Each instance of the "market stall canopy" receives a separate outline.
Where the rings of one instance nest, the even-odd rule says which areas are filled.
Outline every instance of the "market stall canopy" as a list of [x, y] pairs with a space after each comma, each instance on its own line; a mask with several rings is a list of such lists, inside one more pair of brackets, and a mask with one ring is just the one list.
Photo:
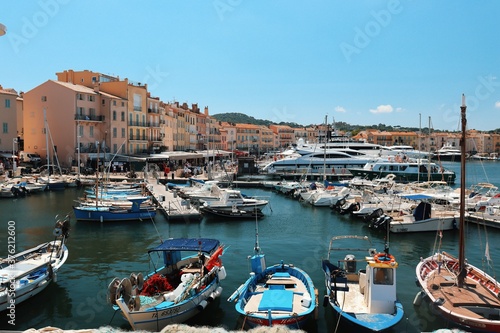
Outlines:
[[202, 154], [202, 156], [206, 158], [215, 157], [229, 156], [233, 153], [229, 151], [219, 150], [200, 150], [202, 151], [197, 151], [198, 154]]

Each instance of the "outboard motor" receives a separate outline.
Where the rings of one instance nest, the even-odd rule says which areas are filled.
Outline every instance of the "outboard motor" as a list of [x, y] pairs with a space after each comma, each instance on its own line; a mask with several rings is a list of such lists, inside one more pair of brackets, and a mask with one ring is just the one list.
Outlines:
[[364, 217], [365, 222], [371, 225], [374, 222], [380, 217], [383, 215], [383, 210], [382, 208], [378, 208], [368, 215]]
[[355, 256], [351, 254], [347, 254], [349, 255], [346, 255], [344, 263], [344, 270], [348, 273], [355, 273], [356, 271], [356, 263]]

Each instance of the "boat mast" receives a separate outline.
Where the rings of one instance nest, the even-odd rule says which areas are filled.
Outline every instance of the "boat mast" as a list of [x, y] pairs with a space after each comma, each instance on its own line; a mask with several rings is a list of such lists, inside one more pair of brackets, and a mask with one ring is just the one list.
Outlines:
[[323, 181], [326, 181], [326, 148], [328, 140], [327, 139], [328, 127], [327, 118], [327, 114], [325, 117], [325, 128], [324, 145], [324, 157], [323, 174]]
[[[258, 218], [256, 213], [255, 230], [255, 241], [254, 254], [256, 255], [260, 254], [261, 248], [260, 250], [259, 242], [258, 225]], [[256, 212], [257, 208], [256, 206], [254, 211]]]
[[98, 212], [99, 200], [99, 153], [100, 155], [99, 147], [99, 143], [100, 142], [96, 141], [97, 149], [97, 159], [96, 172], [95, 191], [96, 209]]
[[462, 133], [460, 141], [461, 153], [461, 161], [460, 202], [459, 236], [459, 273], [457, 279], [458, 288], [462, 288], [464, 283], [466, 273], [465, 266], [465, 236], [464, 224], [465, 206], [465, 165], [466, 157], [465, 159], [466, 151], [466, 111], [465, 96], [466, 95], [462, 94], [461, 117], [461, 127]]
[[48, 139], [48, 126], [47, 121], [46, 110], [44, 107], [43, 111], [44, 121], [45, 132], [46, 142], [46, 149], [47, 155], [46, 153], [48, 177], [48, 183], [50, 187], [50, 153]]

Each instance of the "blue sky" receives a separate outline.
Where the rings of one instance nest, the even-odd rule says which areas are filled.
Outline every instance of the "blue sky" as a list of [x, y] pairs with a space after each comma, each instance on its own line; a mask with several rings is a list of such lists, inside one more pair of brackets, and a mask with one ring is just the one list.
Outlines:
[[427, 128], [430, 119], [432, 129], [458, 130], [461, 93], [467, 96], [468, 128], [482, 130], [500, 129], [500, 39], [499, 1], [437, 1], [425, 0], [375, 1], [301, 1], [267, 0], [151, 1], [41, 0], [36, 1], [4, 1], [0, 21], [9, 30], [0, 40], [0, 85], [25, 92], [50, 79], [56, 79], [55, 73], [68, 69], [96, 71], [147, 84], [152, 94], [167, 102], [175, 100], [209, 107], [211, 114], [241, 112], [260, 119], [294, 122], [305, 125], [322, 123], [326, 119], [362, 125], [385, 124]]

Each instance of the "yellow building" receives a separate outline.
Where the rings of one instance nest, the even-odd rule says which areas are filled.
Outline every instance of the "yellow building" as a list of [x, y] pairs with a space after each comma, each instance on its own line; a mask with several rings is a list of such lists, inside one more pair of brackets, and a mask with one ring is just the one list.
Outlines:
[[18, 138], [22, 136], [22, 127], [18, 127], [18, 113], [22, 113], [22, 109], [18, 110], [18, 106], [22, 108], [22, 104], [17, 101], [22, 99], [18, 95], [18, 93], [13, 89], [4, 89], [0, 84], [0, 109], [2, 128], [0, 132], [0, 151], [18, 151], [18, 146], [17, 142]]

